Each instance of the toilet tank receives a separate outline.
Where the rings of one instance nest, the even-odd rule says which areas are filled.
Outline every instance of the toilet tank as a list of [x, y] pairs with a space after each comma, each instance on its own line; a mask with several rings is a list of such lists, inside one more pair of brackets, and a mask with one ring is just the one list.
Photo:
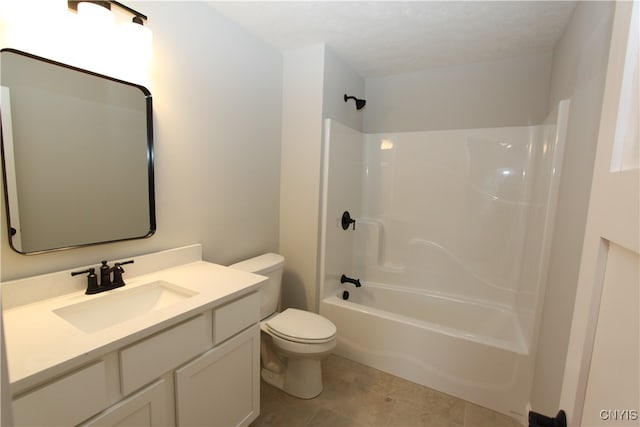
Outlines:
[[280, 298], [281, 286], [284, 263], [284, 256], [273, 253], [268, 253], [230, 265], [229, 267], [240, 270], [265, 276], [270, 279], [260, 288], [261, 306], [261, 320], [277, 311]]

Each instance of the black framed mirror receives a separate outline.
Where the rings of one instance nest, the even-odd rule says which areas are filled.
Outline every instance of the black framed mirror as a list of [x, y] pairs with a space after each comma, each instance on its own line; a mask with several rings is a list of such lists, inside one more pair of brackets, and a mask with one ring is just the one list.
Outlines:
[[13, 49], [1, 49], [0, 54], [0, 118], [4, 187], [10, 247], [21, 254], [32, 254], [97, 244], [149, 237], [156, 231], [154, 191], [152, 100], [150, 92], [145, 87], [88, 71]]

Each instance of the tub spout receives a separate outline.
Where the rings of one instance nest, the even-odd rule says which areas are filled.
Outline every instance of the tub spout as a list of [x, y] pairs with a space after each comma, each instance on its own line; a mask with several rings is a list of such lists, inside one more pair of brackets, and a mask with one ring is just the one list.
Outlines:
[[346, 283], [350, 283], [356, 286], [357, 287], [361, 287], [361, 284], [359, 279], [354, 279], [350, 278], [343, 274], [341, 277], [340, 281], [342, 284]]

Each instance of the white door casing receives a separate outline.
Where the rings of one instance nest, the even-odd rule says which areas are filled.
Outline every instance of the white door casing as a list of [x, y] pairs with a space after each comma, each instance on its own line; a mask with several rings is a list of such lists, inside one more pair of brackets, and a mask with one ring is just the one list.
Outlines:
[[570, 426], [612, 425], [638, 425], [640, 406], [640, 317], [639, 313], [640, 261], [640, 175], [638, 155], [638, 60], [638, 1], [630, 2], [618, 1], [616, 5], [613, 26], [589, 208], [561, 396], [560, 405], [567, 413]]

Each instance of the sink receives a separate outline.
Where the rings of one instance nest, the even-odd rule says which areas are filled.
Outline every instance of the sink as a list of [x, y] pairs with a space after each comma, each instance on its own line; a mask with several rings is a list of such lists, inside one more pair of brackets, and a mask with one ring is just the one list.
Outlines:
[[55, 309], [54, 313], [82, 331], [90, 333], [95, 332], [161, 309], [194, 296], [196, 292], [165, 281], [156, 281], [131, 288], [122, 288], [93, 298], [89, 300]]

